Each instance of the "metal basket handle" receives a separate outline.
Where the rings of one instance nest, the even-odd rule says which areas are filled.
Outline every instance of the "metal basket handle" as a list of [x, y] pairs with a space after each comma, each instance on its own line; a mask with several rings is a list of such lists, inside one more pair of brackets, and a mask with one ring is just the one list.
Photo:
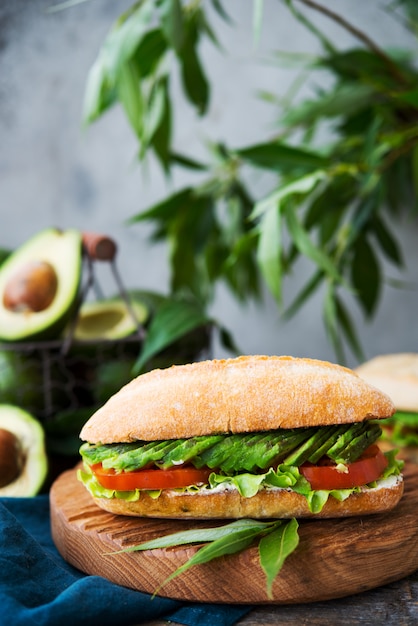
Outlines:
[[85, 253], [93, 260], [102, 261], [113, 261], [116, 255], [117, 247], [115, 241], [106, 235], [93, 232], [82, 232], [82, 242]]

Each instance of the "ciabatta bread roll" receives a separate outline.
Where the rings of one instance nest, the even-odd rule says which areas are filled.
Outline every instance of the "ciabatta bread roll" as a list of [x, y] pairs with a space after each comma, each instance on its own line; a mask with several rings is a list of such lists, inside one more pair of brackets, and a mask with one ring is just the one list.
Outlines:
[[85, 468], [80, 477], [100, 507], [117, 514], [172, 518], [223, 518], [328, 517], [358, 515], [380, 512], [395, 507], [403, 492], [403, 480], [396, 460], [384, 456], [376, 444], [381, 433], [378, 420], [391, 416], [396, 409], [390, 398], [348, 368], [315, 359], [254, 355], [222, 360], [211, 360], [149, 372], [136, 378], [124, 387], [91, 417], [80, 433], [83, 443], [81, 450]]

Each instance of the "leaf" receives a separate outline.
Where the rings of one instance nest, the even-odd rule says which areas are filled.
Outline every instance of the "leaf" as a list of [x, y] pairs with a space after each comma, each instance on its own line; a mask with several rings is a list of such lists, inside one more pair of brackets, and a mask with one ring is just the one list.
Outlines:
[[257, 228], [259, 232], [259, 240], [257, 248], [257, 258], [261, 271], [270, 290], [277, 301], [281, 303], [281, 219], [280, 208], [274, 205], [269, 210], [265, 212], [260, 221]]
[[335, 291], [335, 285], [332, 281], [328, 281], [327, 289], [325, 295], [324, 300], [323, 315], [325, 328], [331, 343], [336, 353], [338, 363], [344, 363], [345, 359], [341, 337], [338, 331], [338, 318]]
[[330, 281], [328, 284], [324, 300], [324, 321], [325, 327], [331, 342], [337, 355], [338, 362], [344, 363], [345, 359], [343, 347], [343, 334], [353, 352], [360, 362], [364, 360], [364, 355], [358, 338], [347, 310], [338, 295], [335, 288], [335, 284]]
[[212, 4], [214, 8], [217, 12], [226, 22], [231, 23], [232, 23], [232, 19], [231, 18], [226, 12], [224, 9], [220, 0], [212, 0]]
[[285, 172], [295, 168], [308, 169], [324, 167], [328, 164], [329, 160], [321, 155], [304, 149], [292, 147], [281, 142], [268, 142], [270, 143], [258, 144], [235, 151], [238, 156], [254, 165], [262, 168]]
[[144, 108], [138, 73], [133, 63], [128, 62], [119, 68], [117, 79], [117, 92], [119, 100], [123, 106], [128, 119], [138, 139], [142, 139], [143, 119], [143, 114]]
[[298, 528], [298, 523], [296, 519], [291, 519], [290, 521], [284, 522], [274, 530], [261, 539], [259, 545], [259, 554], [261, 566], [267, 577], [267, 594], [269, 599], [273, 599], [272, 590], [273, 582], [280, 571], [286, 559], [297, 547], [299, 543]]
[[171, 101], [169, 97], [169, 82], [167, 78], [165, 79], [164, 94], [165, 98], [162, 116], [159, 125], [156, 129], [153, 137], [152, 146], [165, 172], [168, 173], [172, 161], [171, 148], [172, 124], [172, 108]]
[[301, 177], [300, 177], [281, 186], [266, 197], [256, 203], [250, 216], [250, 220], [254, 220], [261, 215], [275, 203], [279, 203], [285, 198], [293, 194], [306, 194], [312, 191], [320, 180], [325, 179], [326, 173], [322, 170], [317, 170], [309, 174]]
[[169, 44], [176, 52], [180, 52], [183, 44], [185, 33], [182, 6], [180, 0], [160, 0], [159, 5], [159, 9], [161, 17], [161, 22], [163, 29], [163, 31]]
[[246, 519], [240, 519], [225, 525], [208, 528], [181, 531], [141, 543], [141, 544], [125, 548], [119, 552], [128, 552], [161, 549], [183, 545], [207, 543], [232, 536], [240, 532], [249, 530], [258, 532], [265, 531], [274, 525], [274, 522], [265, 522]]
[[404, 266], [402, 254], [397, 242], [386, 225], [382, 217], [376, 214], [373, 219], [371, 232], [375, 237], [381, 248], [389, 259], [400, 267]]
[[236, 355], [242, 354], [242, 352], [235, 343], [233, 336], [229, 330], [222, 326], [218, 326], [219, 328], [220, 343], [222, 347], [223, 347], [232, 353]]
[[322, 118], [331, 118], [351, 114], [369, 104], [375, 94], [375, 90], [370, 86], [354, 83], [340, 85], [333, 89], [320, 95], [314, 100], [310, 100], [304, 101], [301, 105], [293, 107], [281, 119], [282, 124], [286, 126], [305, 125], [312, 124]]
[[286, 209], [285, 213], [286, 221], [290, 234], [295, 245], [303, 255], [310, 259], [332, 279], [340, 283], [344, 283], [344, 280], [330, 257], [323, 251], [314, 245], [307, 232], [297, 218], [295, 210], [291, 207]]
[[264, 0], [253, 0], [253, 25], [254, 41], [257, 45], [261, 37], [262, 21], [264, 10]]
[[309, 230], [317, 226], [319, 233], [319, 240], [322, 248], [338, 235], [338, 228], [341, 221], [356, 194], [356, 188], [352, 177], [345, 174], [334, 176], [329, 179], [320, 192], [316, 193], [308, 207], [304, 221], [305, 228]]
[[167, 85], [166, 81], [163, 80], [154, 85], [146, 111], [146, 115], [144, 125], [144, 143], [150, 143], [163, 118], [168, 94], [166, 93]]
[[147, 361], [176, 340], [192, 330], [210, 322], [209, 318], [204, 314], [199, 306], [191, 302], [179, 299], [172, 299], [164, 303], [158, 310], [152, 319], [145, 338], [140, 355], [133, 368], [133, 374], [138, 375]]
[[116, 85], [119, 79], [119, 73], [124, 71], [125, 64], [131, 59], [145, 34], [152, 15], [152, 3], [147, 2], [132, 12], [128, 17], [121, 20], [121, 25], [116, 25], [106, 38], [103, 43], [98, 56], [88, 74], [83, 107], [83, 118], [85, 123], [90, 123], [96, 119], [112, 104], [116, 101]]
[[[212, 284], [209, 279], [206, 261], [206, 255], [208, 248], [218, 240], [218, 228], [216, 223], [213, 198], [207, 194], [197, 195], [178, 211], [176, 219], [172, 221], [170, 229], [171, 242], [170, 257], [172, 270], [171, 285], [171, 290], [177, 292], [183, 289], [189, 290], [202, 302], [207, 302], [211, 295]], [[222, 252], [222, 247], [218, 247], [218, 251]]]
[[365, 237], [361, 237], [356, 243], [354, 251], [354, 256], [351, 268], [351, 277], [352, 283], [356, 291], [356, 296], [367, 316], [371, 317], [375, 310], [380, 296], [382, 280], [379, 263], [371, 245]]
[[413, 90], [401, 93], [402, 94], [397, 94], [396, 97], [397, 98], [403, 102], [404, 102], [413, 106], [418, 109], [418, 89], [413, 89]]
[[163, 58], [167, 50], [167, 43], [160, 28], [155, 28], [145, 33], [143, 37], [140, 41], [132, 57], [133, 62], [137, 68], [142, 78], [150, 76], [154, 71]]
[[151, 20], [154, 5], [150, 2], [145, 2], [130, 13], [124, 21], [113, 29], [103, 43], [100, 54], [110, 80], [116, 82], [119, 70], [133, 56], [146, 33]]
[[189, 186], [176, 192], [167, 198], [133, 217], [128, 220], [129, 225], [140, 221], [155, 220], [159, 220], [166, 222], [185, 204], [189, 203], [193, 195], [193, 190]]
[[[198, 549], [191, 558], [168, 576], [154, 592], [154, 597], [162, 587], [179, 575], [196, 565], [203, 564], [220, 557], [243, 551], [250, 546], [257, 537], [261, 537], [259, 545], [259, 552], [260, 564], [267, 577], [267, 591], [270, 599], [272, 585], [285, 560], [297, 547], [299, 542], [298, 532], [298, 523], [295, 518], [285, 522], [281, 520], [267, 521], [244, 519], [238, 519], [228, 524], [209, 528], [182, 531], [144, 542], [112, 553], [117, 553], [162, 549], [183, 545], [206, 544]], [[271, 537], [270, 541], [265, 541], [267, 537]]]
[[198, 33], [197, 29], [194, 24], [188, 27], [192, 30], [187, 35], [179, 56], [181, 64], [181, 71], [183, 84], [185, 92], [189, 100], [197, 109], [201, 116], [206, 112], [209, 100], [210, 87], [197, 53]]
[[341, 79], [341, 83], [352, 83], [357, 81], [382, 88], [391, 90], [393, 86], [397, 87], [397, 81], [395, 82], [391, 74], [388, 70], [388, 66], [385, 60], [372, 51], [362, 48], [354, 48], [349, 50], [338, 52], [323, 58], [319, 61], [318, 66], [331, 70], [335, 75]]
[[98, 58], [92, 66], [88, 74], [84, 97], [83, 108], [83, 122], [87, 124], [91, 123], [101, 116], [103, 113], [117, 101], [117, 94], [115, 86], [108, 78], [106, 70], [100, 57]]
[[307, 283], [284, 313], [284, 319], [291, 319], [298, 311], [308, 298], [312, 296], [315, 291], [319, 286], [324, 278], [323, 271], [316, 271], [312, 277]]
[[234, 240], [218, 275], [220, 278], [223, 272], [226, 276], [229, 285], [235, 295], [243, 302], [251, 297], [258, 299], [260, 295], [259, 265], [258, 267], [255, 251], [255, 242], [258, 236], [255, 228], [251, 231], [246, 231]]
[[354, 326], [347, 310], [340, 298], [335, 293], [335, 301], [337, 318], [339, 326], [344, 333], [346, 339], [352, 351], [359, 361], [359, 362], [363, 362], [365, 358], [360, 342], [355, 331]]
[[177, 152], [172, 152], [170, 156], [172, 162], [186, 168], [198, 171], [204, 171], [208, 169], [207, 165], [189, 157]]
[[349, 225], [348, 236], [345, 244], [348, 251], [355, 242], [364, 232], [372, 221], [380, 200], [380, 191], [378, 187], [372, 193], [360, 198], [352, 216]]
[[199, 549], [189, 560], [168, 576], [154, 593], [154, 595], [165, 585], [179, 575], [196, 565], [203, 564], [220, 557], [243, 551], [251, 545], [256, 537], [260, 535], [260, 528], [249, 525], [249, 527], [241, 529], [213, 541], [207, 545]]

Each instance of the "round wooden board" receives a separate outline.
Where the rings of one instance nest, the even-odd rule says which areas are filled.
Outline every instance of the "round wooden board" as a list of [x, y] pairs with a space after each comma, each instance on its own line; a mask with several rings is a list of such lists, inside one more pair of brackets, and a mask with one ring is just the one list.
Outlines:
[[[403, 578], [418, 569], [418, 465], [405, 467], [405, 494], [395, 510], [383, 514], [341, 519], [300, 521], [299, 530], [300, 542], [295, 552], [289, 556], [273, 585], [273, 600], [267, 597], [265, 576], [259, 564], [257, 546], [252, 547], [239, 554], [222, 557], [203, 565], [193, 567], [167, 584], [159, 591], [159, 595], [175, 599], [202, 602], [253, 604], [284, 604], [305, 603], [339, 598], [371, 589]], [[196, 547], [185, 546], [150, 551], [113, 554], [119, 550], [161, 536], [184, 529], [215, 526], [214, 522], [145, 519], [113, 515], [98, 508], [85, 488], [77, 479], [75, 470], [68, 470], [56, 480], [50, 491], [52, 536], [58, 550], [64, 559], [85, 573], [102, 576], [118, 584], [152, 594], [167, 577], [194, 554]]]

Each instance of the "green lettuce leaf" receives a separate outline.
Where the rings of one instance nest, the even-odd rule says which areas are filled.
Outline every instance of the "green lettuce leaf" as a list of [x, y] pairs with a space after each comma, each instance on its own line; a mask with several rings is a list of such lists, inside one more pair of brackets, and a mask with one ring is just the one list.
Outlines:
[[398, 411], [390, 418], [381, 420], [382, 426], [388, 426], [389, 430], [383, 429], [382, 438], [399, 447], [418, 447], [418, 413], [403, 411]]

